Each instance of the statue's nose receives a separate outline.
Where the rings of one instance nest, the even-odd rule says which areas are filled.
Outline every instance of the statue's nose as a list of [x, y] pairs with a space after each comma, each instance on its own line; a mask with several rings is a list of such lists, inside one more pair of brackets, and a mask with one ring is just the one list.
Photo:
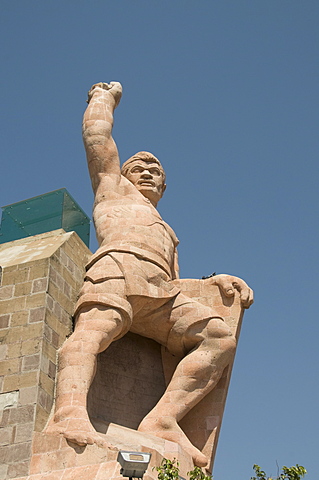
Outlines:
[[144, 170], [142, 174], [143, 177], [152, 177], [151, 173], [147, 170]]

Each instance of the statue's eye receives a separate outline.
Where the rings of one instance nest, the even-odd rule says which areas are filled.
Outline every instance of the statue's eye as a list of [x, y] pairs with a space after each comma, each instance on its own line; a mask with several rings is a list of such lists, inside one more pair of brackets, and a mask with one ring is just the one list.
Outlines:
[[131, 173], [138, 173], [142, 171], [141, 167], [134, 167], [131, 171]]

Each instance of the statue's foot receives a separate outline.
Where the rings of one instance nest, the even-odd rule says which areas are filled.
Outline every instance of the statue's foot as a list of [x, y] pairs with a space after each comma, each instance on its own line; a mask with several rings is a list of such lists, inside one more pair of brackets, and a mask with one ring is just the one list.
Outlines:
[[115, 448], [110, 444], [97, 432], [96, 432], [89, 419], [85, 407], [61, 407], [54, 415], [44, 433], [53, 434], [61, 434], [68, 440], [81, 446], [91, 445], [96, 444], [100, 447], [109, 448]]
[[115, 105], [114, 108], [116, 108], [120, 101], [122, 94], [122, 87], [120, 83], [118, 82], [110, 82], [109, 84], [104, 82], [100, 82], [98, 83], [93, 85], [89, 91], [88, 94], [88, 103], [89, 103], [92, 97], [95, 90], [99, 88], [108, 91], [113, 97], [115, 101]]
[[196, 466], [203, 467], [207, 465], [208, 461], [205, 455], [201, 452], [193, 445], [179, 426], [173, 417], [148, 417], [147, 415], [138, 427], [138, 431], [152, 434], [158, 437], [177, 443], [188, 453], [192, 456], [193, 461]]

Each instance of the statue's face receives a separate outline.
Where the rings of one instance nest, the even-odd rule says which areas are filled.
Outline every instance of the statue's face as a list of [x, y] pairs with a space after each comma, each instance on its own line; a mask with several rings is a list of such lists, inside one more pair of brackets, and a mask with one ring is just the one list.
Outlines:
[[131, 165], [126, 174], [126, 178], [147, 198], [149, 199], [155, 207], [162, 196], [166, 187], [163, 176], [158, 164], [154, 162], [150, 162], [142, 160], [135, 160]]

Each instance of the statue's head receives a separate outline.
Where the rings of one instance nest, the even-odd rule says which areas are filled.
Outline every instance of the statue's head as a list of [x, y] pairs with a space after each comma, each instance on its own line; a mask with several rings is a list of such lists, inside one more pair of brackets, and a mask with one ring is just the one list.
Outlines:
[[152, 154], [148, 152], [138, 152], [127, 160], [122, 166], [121, 172], [145, 197], [149, 199], [155, 207], [166, 189], [165, 178], [165, 172], [159, 160]]

